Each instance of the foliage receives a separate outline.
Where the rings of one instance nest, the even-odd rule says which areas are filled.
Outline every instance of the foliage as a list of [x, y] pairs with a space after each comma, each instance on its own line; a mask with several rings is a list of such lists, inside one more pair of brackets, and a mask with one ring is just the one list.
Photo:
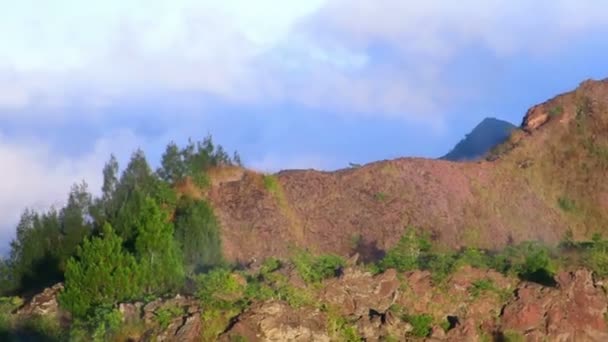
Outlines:
[[135, 243], [135, 252], [138, 262], [138, 273], [140, 282], [144, 286], [146, 294], [163, 294], [170, 291], [178, 289], [183, 283], [184, 277], [184, 272], [181, 253], [177, 244], [173, 237], [174, 233], [173, 226], [165, 215], [151, 198], [146, 198], [137, 219], [136, 224], [137, 237]]
[[561, 209], [566, 212], [571, 212], [575, 210], [576, 209], [576, 205], [574, 201], [571, 199], [567, 197], [562, 197], [558, 198], [558, 204]]
[[196, 296], [201, 301], [202, 305], [208, 308], [223, 309], [228, 309], [241, 304], [246, 285], [239, 281], [238, 277], [227, 269], [221, 268], [212, 270], [206, 274], [201, 274], [196, 277], [197, 289]]
[[106, 223], [101, 237], [95, 237], [85, 240], [82, 246], [78, 248], [76, 256], [68, 261], [65, 274], [65, 290], [60, 294], [59, 299], [61, 305], [77, 317], [84, 317], [93, 306], [111, 305], [118, 301], [125, 300], [132, 298], [139, 292], [139, 284], [133, 280], [138, 273], [135, 259], [122, 249], [122, 239], [117, 236], [110, 225]]
[[113, 335], [118, 332], [121, 327], [122, 321], [122, 316], [119, 310], [107, 305], [106, 305], [96, 307], [85, 317], [77, 319], [72, 323], [70, 331], [70, 340], [77, 341], [92, 340], [96, 342], [100, 342], [110, 340]]
[[585, 249], [583, 256], [583, 264], [590, 269], [594, 271], [597, 276], [603, 278], [608, 276], [608, 241], [601, 239], [595, 239], [591, 244], [590, 248]]
[[276, 258], [272, 257], [265, 259], [261, 266], [260, 273], [261, 275], [266, 276], [271, 273], [280, 269], [282, 265], [280, 260]]
[[420, 267], [419, 259], [423, 254], [429, 251], [431, 247], [430, 240], [425, 236], [416, 233], [416, 231], [412, 228], [408, 228], [397, 244], [387, 252], [386, 256], [378, 264], [380, 270], [383, 271], [390, 268], [394, 268], [401, 272], [409, 271]]
[[304, 251], [300, 251], [293, 254], [292, 261], [302, 279], [308, 283], [317, 283], [325, 279], [336, 276], [337, 272], [343, 267], [345, 263], [343, 259], [336, 255], [322, 255], [315, 257], [310, 252]]
[[359, 334], [355, 326], [351, 323], [345, 318], [339, 314], [335, 308], [330, 308], [327, 311], [328, 320], [327, 324], [328, 330], [329, 335], [335, 340], [347, 342], [356, 342], [363, 341], [363, 338]]
[[182, 251], [185, 266], [192, 269], [207, 269], [221, 264], [223, 259], [222, 255], [219, 225], [211, 207], [207, 202], [200, 200], [195, 200], [188, 198], [182, 198], [177, 206], [174, 217], [175, 227], [175, 238]]
[[493, 291], [495, 290], [495, 286], [492, 280], [490, 279], [481, 279], [475, 281], [470, 285], [473, 285], [469, 288], [469, 292], [472, 297], [475, 298], [479, 297], [482, 293], [486, 292]]
[[267, 191], [271, 193], [277, 195], [280, 190], [280, 185], [278, 179], [275, 175], [264, 175], [263, 178], [264, 186]]
[[212, 140], [212, 136], [208, 136], [202, 141], [195, 142], [190, 139], [185, 147], [181, 149], [172, 141], [168, 144], [164, 153], [161, 158], [161, 166], [157, 171], [158, 176], [167, 183], [173, 184], [187, 177], [193, 180], [198, 186], [203, 187], [208, 185], [208, 180], [204, 173], [213, 167], [237, 165], [242, 165], [240, 155], [236, 151], [231, 159], [221, 145], [215, 145]]
[[62, 275], [59, 265], [61, 240], [61, 222], [59, 213], [53, 209], [41, 215], [31, 210], [26, 210], [22, 215], [17, 228], [16, 237], [11, 243], [11, 250], [9, 259], [5, 265], [10, 268], [3, 271], [9, 274], [5, 278], [7, 288], [5, 292], [17, 291], [15, 292], [36, 291], [62, 280]]
[[405, 320], [411, 324], [413, 329], [411, 332], [412, 335], [421, 338], [426, 337], [430, 334], [432, 326], [433, 321], [433, 317], [427, 314], [423, 314], [419, 315], [406, 315]]
[[184, 311], [181, 307], [170, 305], [169, 306], [165, 306], [161, 308], [156, 311], [156, 319], [162, 329], [166, 329], [173, 320], [178, 317], [183, 315]]

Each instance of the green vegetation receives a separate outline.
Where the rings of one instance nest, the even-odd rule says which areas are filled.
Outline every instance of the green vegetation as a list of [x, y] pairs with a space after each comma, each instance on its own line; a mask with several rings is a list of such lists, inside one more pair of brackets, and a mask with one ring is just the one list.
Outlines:
[[383, 192], [379, 192], [374, 195], [374, 199], [379, 202], [383, 202], [386, 201], [387, 197], [387, 194]]
[[[222, 264], [221, 245], [218, 223], [209, 204], [203, 200], [194, 200], [178, 192], [174, 186], [189, 178], [199, 186], [207, 185], [207, 171], [216, 166], [241, 165], [238, 154], [231, 158], [208, 137], [201, 142], [189, 141], [186, 147], [179, 149], [175, 143], [168, 144], [159, 169], [155, 172], [150, 167], [142, 150], [136, 150], [120, 175], [117, 160], [113, 155], [103, 168], [103, 182], [100, 197], [92, 197], [85, 182], [72, 186], [64, 207], [40, 213], [32, 210], [25, 210], [17, 227], [16, 237], [12, 243], [9, 258], [0, 260], [0, 295], [34, 293], [63, 280], [66, 288], [59, 296], [60, 305], [72, 313], [75, 319], [70, 333], [73, 340], [105, 340], [114, 329], [117, 317], [113, 307], [117, 302], [173, 293], [185, 286], [186, 270], [190, 274]], [[32, 322], [16, 325], [6, 321], [7, 314], [0, 313], [0, 330], [12, 329], [19, 334], [29, 334], [34, 329], [49, 330], [45, 322]], [[31, 329], [23, 333], [15, 329]]]
[[65, 291], [59, 297], [60, 304], [78, 317], [85, 317], [92, 307], [112, 305], [116, 302], [131, 299], [140, 292], [140, 284], [133, 280], [137, 270], [135, 258], [122, 249], [122, 240], [114, 231], [110, 225], [106, 224], [100, 237], [87, 238], [77, 252], [76, 257], [69, 260], [66, 269]]
[[576, 209], [576, 205], [574, 201], [571, 199], [567, 197], [561, 197], [559, 198], [558, 199], [558, 204], [561, 209], [565, 212], [572, 212]]
[[404, 319], [412, 325], [413, 329], [411, 333], [412, 335], [421, 338], [426, 337], [430, 334], [432, 326], [433, 321], [433, 317], [427, 314], [420, 315], [408, 315]]
[[175, 230], [175, 238], [182, 251], [185, 266], [190, 270], [204, 270], [218, 266], [223, 263], [219, 225], [211, 207], [207, 202], [184, 197], [179, 202], [174, 214]]
[[335, 340], [347, 342], [359, 342], [364, 340], [359, 334], [356, 328], [353, 323], [349, 322], [345, 317], [343, 317], [336, 312], [334, 308], [327, 311], [328, 319], [327, 325], [328, 329], [328, 334]]
[[276, 195], [280, 190], [280, 185], [278, 179], [275, 175], [263, 175], [263, 180], [265, 189], [269, 192]]
[[477, 268], [491, 268], [503, 273], [513, 273], [523, 279], [547, 285], [553, 285], [553, 277], [557, 268], [555, 257], [547, 247], [535, 242], [528, 242], [505, 248], [501, 253], [490, 253], [476, 249], [468, 248], [456, 253], [446, 253], [435, 250], [427, 236], [417, 232], [412, 228], [408, 228], [397, 244], [387, 252], [384, 258], [371, 267], [376, 272], [381, 272], [389, 268], [394, 268], [401, 272], [417, 269], [427, 270], [431, 272], [435, 283], [440, 283], [449, 277], [455, 270], [464, 265], [470, 265]]
[[340, 257], [335, 255], [322, 255], [316, 257], [306, 251], [297, 251], [292, 258], [292, 261], [302, 279], [308, 283], [317, 283], [327, 278], [334, 277], [345, 264], [344, 260]]
[[555, 117], [563, 114], [564, 110], [562, 106], [560, 105], [554, 107], [549, 110], [549, 114], [551, 117]]

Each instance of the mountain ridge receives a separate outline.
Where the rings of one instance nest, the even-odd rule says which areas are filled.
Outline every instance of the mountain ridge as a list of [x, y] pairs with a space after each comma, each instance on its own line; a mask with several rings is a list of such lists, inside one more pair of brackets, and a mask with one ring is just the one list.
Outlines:
[[[273, 175], [264, 175], [245, 170], [240, 179], [217, 183], [209, 192], [209, 198], [221, 223], [225, 254], [230, 260], [241, 261], [273, 255], [286, 255], [292, 246], [345, 255], [358, 251], [371, 257], [394, 245], [406, 226], [414, 226], [431, 233], [435, 240], [451, 250], [467, 246], [494, 249], [526, 240], [537, 240], [552, 244], [557, 244], [568, 231], [579, 237], [588, 237], [608, 226], [608, 188], [598, 180], [608, 169], [603, 154], [607, 149], [608, 114], [601, 109], [608, 106], [608, 81], [585, 81], [576, 90], [556, 97], [532, 108], [525, 115], [521, 128], [513, 132], [507, 141], [494, 150], [493, 161], [483, 160], [471, 163], [458, 163], [442, 160], [407, 158], [376, 162], [356, 168], [327, 172], [308, 170], [286, 170]], [[265, 184], [269, 177], [275, 186], [270, 191]], [[563, 205], [565, 201], [576, 203], [573, 209]], [[586, 162], [587, 169], [577, 167], [581, 162]], [[588, 130], [580, 129], [582, 123]]]
[[480, 159], [486, 155], [496, 146], [506, 141], [513, 130], [518, 127], [506, 121], [491, 117], [486, 117], [469, 133], [460, 141], [456, 144], [454, 148], [440, 159], [452, 161], [472, 161]]

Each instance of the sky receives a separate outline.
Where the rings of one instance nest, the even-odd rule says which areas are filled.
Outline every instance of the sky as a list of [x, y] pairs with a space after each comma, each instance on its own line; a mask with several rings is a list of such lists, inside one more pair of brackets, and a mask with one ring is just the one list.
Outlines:
[[519, 124], [528, 107], [576, 87], [582, 80], [608, 78], [608, 4], [600, 0], [499, 0], [425, 1], [385, 0], [111, 0], [92, 2], [73, 0], [0, 0], [0, 163], [0, 252], [7, 246], [21, 212], [27, 207], [40, 209], [62, 205], [72, 184], [85, 179], [94, 193], [99, 192], [103, 164], [113, 152], [124, 165], [135, 148], [142, 147], [154, 165], [170, 140], [182, 143], [190, 137], [198, 140], [209, 134], [229, 151], [238, 150], [246, 166], [266, 173], [291, 168], [339, 169], [350, 164], [407, 156], [435, 158], [445, 154], [484, 117], [495, 117]]

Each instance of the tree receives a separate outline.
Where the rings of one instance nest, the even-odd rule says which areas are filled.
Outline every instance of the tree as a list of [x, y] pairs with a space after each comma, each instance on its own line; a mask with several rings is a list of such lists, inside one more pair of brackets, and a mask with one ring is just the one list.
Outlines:
[[184, 272], [180, 250], [174, 239], [174, 229], [172, 223], [168, 222], [167, 216], [163, 213], [154, 200], [148, 197], [144, 199], [143, 205], [136, 221], [136, 227], [137, 235], [135, 243], [135, 250], [140, 270], [139, 274], [142, 284], [144, 284], [146, 293], [151, 294], [162, 294], [176, 289], [183, 284]]
[[73, 185], [68, 198], [67, 205], [61, 211], [60, 217], [61, 221], [61, 229], [62, 237], [60, 263], [62, 268], [69, 257], [73, 256], [77, 247], [83, 240], [87, 236], [92, 232], [92, 222], [90, 212], [92, 205], [92, 196], [87, 189], [87, 184], [83, 181], [82, 183]]
[[109, 161], [105, 165], [103, 169], [102, 199], [107, 202], [111, 200], [114, 193], [116, 189], [118, 182], [118, 172], [119, 166], [117, 161], [114, 155], [112, 154]]
[[22, 291], [38, 290], [63, 279], [59, 266], [58, 257], [61, 244], [60, 224], [59, 215], [56, 210], [52, 209], [47, 213], [41, 215], [31, 210], [26, 210], [22, 215], [18, 225], [15, 239], [11, 243], [10, 262], [11, 272], [15, 287]]
[[183, 198], [178, 205], [175, 214], [175, 238], [183, 253], [184, 261], [185, 265], [190, 268], [195, 269], [207, 268], [221, 264], [222, 260], [221, 244], [221, 240], [219, 232], [219, 225], [211, 207], [207, 202], [188, 198]]
[[173, 141], [167, 145], [165, 152], [162, 157], [161, 162], [161, 168], [158, 169], [157, 173], [161, 179], [167, 182], [172, 184], [184, 178], [186, 173], [185, 165], [183, 161], [182, 156], [178, 147]]
[[122, 247], [122, 240], [114, 231], [110, 225], [106, 224], [103, 228], [101, 237], [86, 238], [82, 246], [78, 248], [76, 257], [71, 257], [67, 264], [65, 275], [65, 290], [60, 294], [59, 299], [61, 305], [77, 317], [84, 317], [93, 306], [112, 305], [119, 301], [131, 299], [140, 292], [140, 285], [136, 281], [137, 267], [134, 257], [126, 252]]

